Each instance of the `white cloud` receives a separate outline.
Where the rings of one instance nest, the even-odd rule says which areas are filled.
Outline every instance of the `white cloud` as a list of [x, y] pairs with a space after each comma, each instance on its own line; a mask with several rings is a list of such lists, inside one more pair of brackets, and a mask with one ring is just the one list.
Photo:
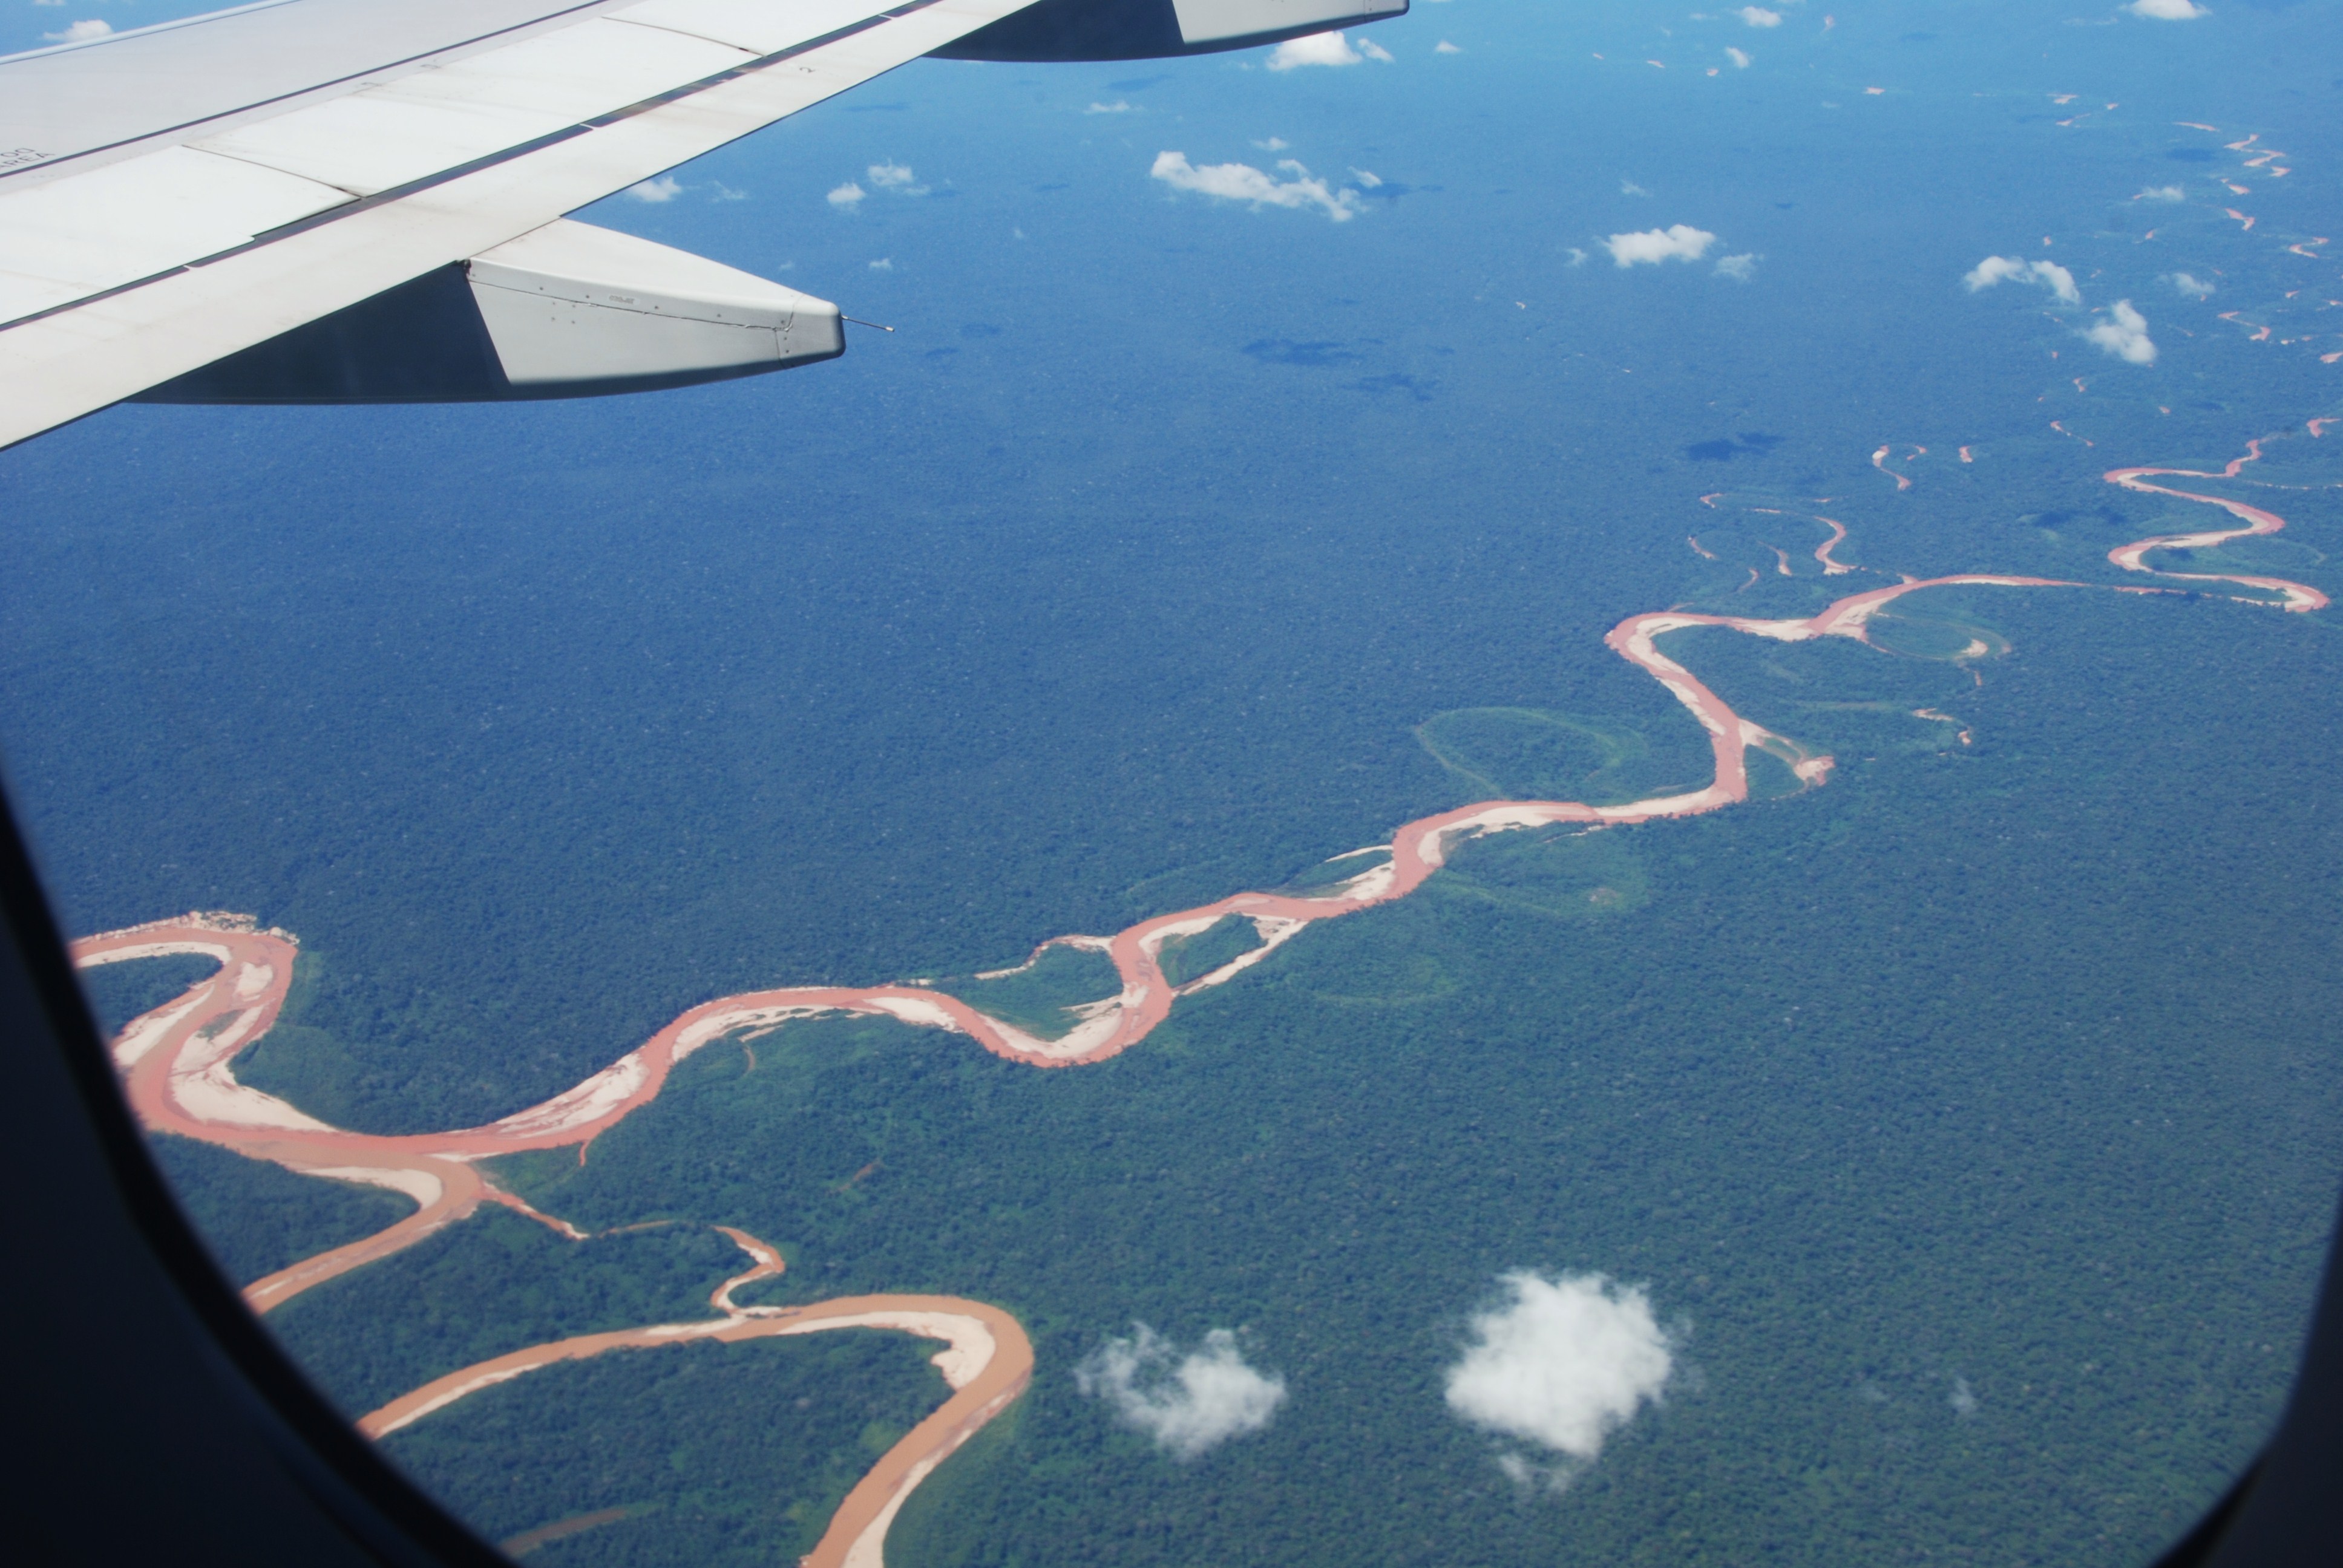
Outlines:
[[1093, 101], [1083, 113], [1089, 115], [1121, 114], [1138, 111], [1126, 101], [1119, 99], [1111, 104]]
[[2170, 185], [2161, 187], [2145, 188], [2135, 196], [2135, 200], [2177, 203], [2185, 200], [2185, 191], [2179, 185]]
[[1954, 1377], [1947, 1402], [1958, 1419], [1966, 1420], [1974, 1417], [1980, 1404], [1966, 1377]]
[[1352, 189], [1332, 190], [1323, 179], [1309, 177], [1305, 167], [1293, 160], [1282, 160], [1278, 166], [1296, 176], [1284, 183], [1252, 166], [1234, 163], [1192, 166], [1182, 151], [1161, 151], [1151, 168], [1151, 176], [1175, 187], [1221, 198], [1250, 202], [1257, 208], [1264, 205], [1295, 208], [1315, 206], [1323, 209], [1332, 221], [1348, 221], [1358, 210], [1358, 194]]
[[1266, 64], [1269, 70], [1282, 72], [1305, 66], [1347, 66], [1359, 65], [1371, 58], [1389, 63], [1393, 57], [1378, 45], [1363, 39], [1355, 49], [1341, 31], [1334, 31], [1289, 40], [1277, 45]]
[[850, 181], [830, 191], [826, 198], [831, 206], [845, 208], [854, 206], [865, 198], [865, 193], [860, 185]]
[[1262, 150], [1273, 152], [1286, 150], [1291, 145], [1280, 137], [1272, 136], [1265, 140], [1256, 141], [1252, 145]]
[[1451, 55], [1459, 54], [1463, 52], [1459, 47], [1445, 40], [1441, 40], [1435, 46], [1433, 53], [1440, 55]]
[[[1562, 1275], [1550, 1279], [1521, 1270], [1502, 1277], [1506, 1299], [1472, 1319], [1472, 1341], [1446, 1377], [1446, 1403], [1465, 1420], [1490, 1431], [1530, 1441], [1582, 1466], [1595, 1460], [1608, 1436], [1631, 1420], [1646, 1402], [1657, 1402], [1674, 1367], [1672, 1339], [1656, 1322], [1644, 1289], [1616, 1284], [1604, 1274]], [[1525, 1484], [1542, 1474], [1559, 1483], [1569, 1472], [1544, 1472], [1516, 1453], [1499, 1460], [1510, 1475]]]
[[2031, 269], [2035, 278], [2049, 286], [2057, 299], [2064, 303], [2080, 304], [2081, 297], [2071, 272], [2062, 266], [2044, 260], [2036, 260]]
[[109, 23], [100, 19], [87, 19], [74, 22], [61, 31], [43, 34], [44, 40], [58, 43], [77, 43], [95, 40], [111, 35], [114, 30]]
[[713, 184], [714, 194], [710, 199], [720, 202], [742, 201], [749, 198], [749, 191], [728, 186], [718, 181]]
[[2019, 257], [1988, 256], [1963, 277], [1964, 286], [1973, 294], [2007, 280], [2048, 286], [2061, 302], [2079, 305], [2082, 297], [2069, 270], [2044, 259], [2029, 263]]
[[1755, 28], [1771, 28], [1779, 26], [1784, 19], [1778, 12], [1752, 5], [1744, 6], [1733, 13], [1742, 18], [1747, 25]]
[[1752, 277], [1762, 256], [1755, 252], [1723, 256], [1716, 265], [1715, 270], [1717, 275], [1745, 282]]
[[2209, 14], [2207, 8], [2193, 4], [2191, 0], [2135, 0], [2124, 8], [2143, 18], [2174, 21], [2194, 19]]
[[1350, 172], [1363, 188], [1373, 189], [1381, 186], [1384, 182], [1381, 177], [1371, 171], [1353, 167]]
[[1621, 183], [1621, 194], [1625, 196], [1648, 196], [1651, 193], [1631, 179], [1623, 176]]
[[2127, 300], [2119, 300], [2108, 309], [2111, 319], [2092, 326], [2081, 335], [2107, 353], [2130, 364], [2144, 366], [2154, 363], [2157, 350], [2147, 333], [2148, 322]]
[[2208, 282], [2202, 281], [2185, 272], [2171, 274], [2168, 278], [2181, 294], [2201, 299], [2209, 297], [2215, 290], [2215, 286]]
[[1622, 269], [1639, 263], [1657, 264], [1669, 259], [1698, 261], [1717, 240], [1716, 235], [1678, 223], [1667, 228], [1609, 236], [1604, 243], [1615, 263]]
[[1725, 52], [1736, 68], [1745, 69], [1753, 64], [1753, 56], [1737, 47], [1727, 46]]
[[1141, 1322], [1131, 1339], [1111, 1339], [1076, 1368], [1077, 1384], [1085, 1395], [1103, 1395], [1126, 1423], [1151, 1435], [1159, 1445], [1180, 1460], [1192, 1459], [1226, 1440], [1263, 1429], [1288, 1395], [1282, 1376], [1259, 1372], [1246, 1363], [1232, 1331], [1218, 1328], [1206, 1334], [1202, 1349], [1180, 1358], [1176, 1348]]
[[1568, 260], [1567, 265], [1574, 267], [1582, 266], [1587, 258], [1587, 252], [1578, 247], [1569, 247], [1567, 251]]
[[639, 201], [654, 204], [663, 204], [674, 199], [685, 190], [671, 175], [662, 175], [653, 179], [639, 183], [627, 188], [625, 194]]
[[874, 186], [893, 190], [898, 194], [909, 196], [920, 196], [928, 194], [930, 186], [914, 184], [915, 176], [911, 168], [890, 162], [869, 166], [865, 174]]
[[1977, 292], [2013, 277], [2026, 281], [2031, 276], [2031, 267], [2022, 257], [1987, 256], [1964, 276], [1963, 282], [1970, 292]]
[[895, 268], [890, 257], [883, 257], [870, 261], [868, 265], [870, 270], [891, 272]]

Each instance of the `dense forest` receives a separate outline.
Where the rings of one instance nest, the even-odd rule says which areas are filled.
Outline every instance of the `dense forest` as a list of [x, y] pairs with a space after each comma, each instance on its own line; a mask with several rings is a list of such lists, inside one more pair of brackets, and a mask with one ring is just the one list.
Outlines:
[[[550, 1568], [615, 1564], [719, 1568], [793, 1562], [814, 1545], [840, 1499], [873, 1461], [943, 1399], [944, 1383], [928, 1360], [932, 1343], [870, 1331], [840, 1331], [799, 1338], [675, 1345], [550, 1367], [471, 1398], [444, 1415], [390, 1436], [383, 1445], [392, 1458], [508, 1553]], [[553, 1411], [583, 1412], [588, 1420], [548, 1422]], [[624, 1420], [593, 1419], [593, 1413], [624, 1411]]]
[[[519, 408], [125, 411], [9, 454], [0, 488], [28, 526], [5, 601], [6, 769], [77, 930], [203, 907], [240, 908], [301, 934], [315, 980], [255, 1079], [371, 1131], [472, 1125], [560, 1091], [694, 1002], [757, 986], [960, 975], [1021, 960], [1036, 942], [1268, 885], [1480, 789], [1425, 751], [1416, 729], [1455, 710], [1533, 709], [1663, 743], [1677, 710], [1599, 641], [1621, 615], [1684, 600], [1759, 613], [1819, 598], [1815, 524], [1738, 506], [1842, 513], [1856, 531], [1838, 558], [1891, 571], [2108, 572], [2086, 546], [2178, 509], [2110, 490], [2097, 476], [2111, 457], [2213, 460], [2325, 407], [2334, 376], [2305, 349], [2247, 346], [2216, 313], [2311, 311], [2275, 207], [2250, 237], [2200, 203], [2147, 213], [2134, 194], [2190, 169], [2164, 156], [2218, 89], [2170, 83], [2071, 134], [1996, 85], [2007, 37], [1964, 25], [1920, 41], [1835, 29], [1828, 55], [1943, 83], [1945, 95], [1853, 136], [1811, 103], [1805, 67], [1731, 73], [1732, 103], [1658, 115], [1646, 85], [1593, 61], [1564, 13], [1503, 3], [1469, 91], [1409, 72], [1288, 73], [1271, 101], [1236, 61], [1171, 63], [1127, 92], [1118, 72], [1001, 73], [938, 62], [712, 159], [695, 178], [758, 200], [607, 204], [593, 217], [741, 266], [853, 283], [910, 325], [829, 367], [669, 397]], [[1383, 179], [1372, 214], [1342, 224], [1173, 201], [1086, 106], [1153, 93], [1245, 154], [1272, 101]], [[2074, 334], [2008, 291], [1963, 297], [1959, 273], [2011, 237], [2090, 229], [2111, 288], [2145, 293], [2174, 267], [2223, 269], [2221, 297], [2155, 312], [2198, 334], [2183, 367], [2069, 379]], [[1645, 226], [1664, 215], [1615, 171], [1670, 167], [1670, 203], [1767, 266], [1749, 287], [1691, 268], [1569, 266], [1555, 236]], [[947, 186], [834, 215], [821, 194], [880, 156], [964, 165], [970, 116], [994, 140]], [[1866, 461], [1890, 437], [1930, 446], [1906, 494]], [[2300, 126], [2296, 201], [2318, 200], [2323, 127]], [[1568, 134], [1483, 146], [1493, 125], [1562, 113]], [[970, 227], [1049, 235], [1050, 266], [1016, 243], [972, 245]], [[2004, 0], [2006, 36], [2035, 36], [2039, 19]], [[787, 476], [750, 429], [788, 429]], [[1956, 337], [1909, 329], [1954, 308]], [[2147, 48], [2121, 28], [2092, 47]]]
[[[739, 1258], [698, 1226], [732, 1222], [786, 1245], [792, 1269], [762, 1300], [880, 1290], [950, 1291], [1009, 1306], [1033, 1332], [1042, 1363], [1021, 1416], [953, 1462], [906, 1509], [890, 1550], [904, 1563], [1088, 1560], [1104, 1541], [1127, 1559], [1448, 1563], [1462, 1532], [1496, 1558], [1837, 1561], [2143, 1554], [2224, 1485], [2282, 1399], [2304, 1296], [2273, 1296], [2270, 1280], [2316, 1274], [2336, 1156], [2338, 1091], [2319, 1020], [2341, 1000], [2327, 953], [2343, 845], [2314, 788], [2327, 751], [2316, 728], [2273, 730], [2264, 713], [2343, 678], [2343, 642], [2321, 627], [2204, 601], [2011, 595], [1989, 606], [2017, 650], [1964, 706], [1976, 744], [1849, 751], [1829, 789], [1703, 819], [1588, 835], [1520, 835], [1474, 845], [1418, 900], [1312, 930], [1240, 983], [1193, 999], [1141, 1050], [1073, 1074], [1013, 1068], [950, 1038], [878, 1020], [821, 1020], [691, 1060], [660, 1100], [598, 1141], [585, 1165], [558, 1153], [501, 1165], [531, 1201], [589, 1227], [679, 1222], [579, 1246], [498, 1214], [294, 1302], [275, 1321], [352, 1409], [529, 1337], [687, 1314]], [[1494, 1273], [1521, 1264], [1608, 1270], [1647, 1283], [1684, 1347], [1669, 1401], [1572, 1488], [1567, 1518], [1511, 1495], [1484, 1440], [1443, 1413], [1437, 1378]], [[1267, 1433], [1181, 1466], [1075, 1391], [1072, 1363], [1135, 1319], [1182, 1338], [1242, 1323], [1294, 1394]], [[626, 1425], [625, 1406], [545, 1384], [509, 1394], [548, 1422]], [[1733, 671], [1716, 679], [1750, 706], [1819, 700], [1810, 671]], [[2262, 656], [2221, 683], [2171, 680], [2244, 629]], [[1872, 657], [1888, 680], [1943, 680], [1946, 668]], [[1860, 742], [1875, 709], [1813, 708], [1853, 726], [1830, 738]], [[1823, 688], [1849, 703], [1914, 692], [1876, 683]], [[615, 1295], [619, 1279], [667, 1279], [659, 1300]], [[2236, 789], [2237, 755], [2253, 755], [2260, 788]]]
[[91, 1010], [102, 1034], [110, 1039], [134, 1019], [177, 997], [218, 970], [218, 961], [200, 955], [177, 954], [106, 964], [78, 971]]
[[415, 1201], [402, 1194], [377, 1187], [299, 1175], [278, 1166], [185, 1138], [158, 1134], [148, 1141], [151, 1152], [199, 1232], [206, 1237], [223, 1271], [240, 1287], [303, 1260], [387, 1228], [415, 1211]]

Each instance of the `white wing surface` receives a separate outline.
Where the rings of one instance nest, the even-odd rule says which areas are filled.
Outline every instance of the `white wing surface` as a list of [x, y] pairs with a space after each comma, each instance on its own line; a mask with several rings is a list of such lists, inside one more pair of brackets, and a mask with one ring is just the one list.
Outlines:
[[263, 5], [0, 61], [0, 446], [30, 437], [554, 223], [564, 214], [695, 157], [1018, 12], [1031, 0], [629, 0], [567, 7], [544, 0], [266, 0]]

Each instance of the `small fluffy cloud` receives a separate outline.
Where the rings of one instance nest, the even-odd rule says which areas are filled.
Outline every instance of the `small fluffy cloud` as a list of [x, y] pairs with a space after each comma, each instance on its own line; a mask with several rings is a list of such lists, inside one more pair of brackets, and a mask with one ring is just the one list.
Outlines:
[[2185, 190], [2178, 185], [2169, 185], [2165, 186], [2147, 188], [2137, 194], [2134, 199], [2147, 201], [2177, 203], [2185, 200]]
[[1604, 242], [1616, 265], [1623, 269], [1640, 263], [1656, 264], [1668, 260], [1695, 261], [1702, 258], [1717, 239], [1717, 236], [1680, 223], [1667, 228], [1609, 236]]
[[682, 193], [684, 189], [671, 175], [664, 175], [628, 187], [625, 194], [639, 201], [654, 204], [662, 204], [671, 201]]
[[2110, 319], [2092, 325], [2082, 335], [2107, 353], [2130, 364], [2144, 366], [2154, 363], [2157, 350], [2147, 335], [2147, 319], [2127, 300], [2119, 300], [2107, 310]]
[[2029, 263], [2019, 257], [1988, 256], [1962, 278], [1965, 286], [1972, 294], [2007, 281], [2046, 285], [2060, 301], [2069, 304], [2079, 304], [2082, 297], [2070, 272], [2065, 267], [2043, 259]]
[[1433, 53], [1441, 55], [1451, 55], [1459, 54], [1463, 52], [1459, 47], [1444, 39], [1436, 44]]
[[1751, 278], [1762, 256], [1754, 252], [1723, 256], [1715, 268], [1715, 274], [1744, 282]]
[[2064, 303], [2079, 304], [2082, 297], [2071, 272], [2064, 266], [2044, 260], [2036, 260], [2031, 269], [2035, 278], [2051, 288], [2056, 297]]
[[1977, 292], [2012, 278], [2023, 281], [2030, 280], [2032, 275], [2030, 264], [2019, 257], [1987, 256], [1963, 277], [1964, 286], [1971, 292]]
[[1742, 7], [1731, 14], [1740, 16], [1747, 25], [1756, 28], [1771, 28], [1780, 26], [1784, 19], [1778, 12], [1752, 5]]
[[2209, 14], [2207, 8], [2193, 4], [2191, 0], [2135, 0], [2123, 8], [2143, 18], [2175, 21], [2195, 19]]
[[1122, 114], [1135, 112], [1134, 107], [1126, 101], [1119, 99], [1111, 104], [1095, 101], [1089, 105], [1084, 113], [1090, 115]]
[[1728, 46], [1725, 52], [1736, 68], [1745, 69], [1753, 64], [1753, 56], [1740, 48]]
[[831, 206], [842, 208], [851, 208], [863, 200], [866, 194], [859, 184], [849, 182], [829, 191], [826, 199]]
[[1286, 41], [1276, 47], [1266, 63], [1269, 70], [1282, 72], [1306, 66], [1347, 66], [1359, 65], [1369, 59], [1390, 63], [1393, 58], [1386, 50], [1369, 40], [1362, 39], [1354, 48], [1342, 33], [1338, 30]]
[[890, 257], [874, 259], [868, 264], [870, 270], [891, 272], [894, 268], [894, 265]]
[[[1631, 1421], [1645, 1402], [1657, 1402], [1674, 1367], [1672, 1337], [1659, 1326], [1643, 1289], [1617, 1284], [1601, 1272], [1548, 1278], [1522, 1270], [1502, 1277], [1503, 1301], [1471, 1319], [1472, 1338], [1462, 1359], [1447, 1372], [1445, 1394], [1449, 1407], [1475, 1426], [1534, 1442], [1579, 1466], [1594, 1461], [1609, 1435]], [[1499, 1462], [1516, 1481], [1527, 1483], [1542, 1473], [1564, 1480], [1568, 1472], [1544, 1472], [1516, 1453]]]
[[45, 40], [56, 43], [78, 43], [95, 40], [111, 35], [114, 30], [109, 23], [100, 19], [87, 19], [74, 22], [61, 31], [43, 34]]
[[1359, 199], [1354, 189], [1332, 190], [1323, 179], [1310, 177], [1305, 167], [1294, 160], [1282, 160], [1277, 167], [1294, 176], [1283, 182], [1252, 166], [1234, 163], [1193, 166], [1181, 151], [1161, 151], [1151, 168], [1151, 176], [1181, 189], [1222, 198], [1249, 202], [1256, 207], [1270, 206], [1292, 208], [1320, 206], [1332, 221], [1347, 221], [1357, 214]]
[[1288, 1395], [1282, 1376], [1260, 1372], [1246, 1363], [1233, 1332], [1219, 1328], [1207, 1333], [1202, 1348], [1182, 1358], [1175, 1347], [1142, 1323], [1136, 1325], [1134, 1337], [1111, 1339], [1076, 1368], [1077, 1384], [1085, 1395], [1104, 1397], [1126, 1423], [1146, 1433], [1178, 1460], [1192, 1460], [1220, 1442], [1265, 1428]]
[[900, 195], [917, 196], [928, 194], [929, 186], [914, 184], [915, 176], [911, 168], [890, 162], [869, 166], [866, 175], [875, 187], [892, 190]]
[[2197, 279], [2186, 271], [2169, 275], [2169, 280], [2181, 294], [2201, 299], [2209, 297], [2215, 290], [2215, 285]]

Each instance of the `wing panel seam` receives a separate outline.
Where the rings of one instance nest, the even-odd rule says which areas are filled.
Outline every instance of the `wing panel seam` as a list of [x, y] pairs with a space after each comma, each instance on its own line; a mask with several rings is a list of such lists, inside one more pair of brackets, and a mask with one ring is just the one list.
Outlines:
[[85, 149], [56, 158], [0, 170], [0, 182], [37, 171], [58, 169], [99, 154], [182, 133], [277, 104], [289, 102], [328, 88], [363, 80], [375, 74], [426, 61], [512, 34], [543, 26], [547, 22], [602, 7], [611, 0], [582, 0], [578, 5], [416, 55], [385, 62], [337, 77], [195, 119]]
[[[181, 263], [134, 281], [115, 286], [0, 324], [1, 334], [133, 291], [178, 273], [197, 270], [293, 236], [409, 196], [660, 107], [855, 36], [939, 5], [941, 0], [909, 0], [902, 4], [833, 31], [562, 129], [440, 171], [401, 186], [367, 196], [259, 234], [245, 243]], [[246, 159], [255, 167], [271, 166]]]
[[[246, 154], [217, 147], [187, 146], [189, 150], [206, 156], [303, 179], [345, 193], [355, 202], [363, 199], [363, 193], [317, 176], [287, 169]], [[344, 211], [350, 204], [344, 203], [324, 210], [334, 212]]]

